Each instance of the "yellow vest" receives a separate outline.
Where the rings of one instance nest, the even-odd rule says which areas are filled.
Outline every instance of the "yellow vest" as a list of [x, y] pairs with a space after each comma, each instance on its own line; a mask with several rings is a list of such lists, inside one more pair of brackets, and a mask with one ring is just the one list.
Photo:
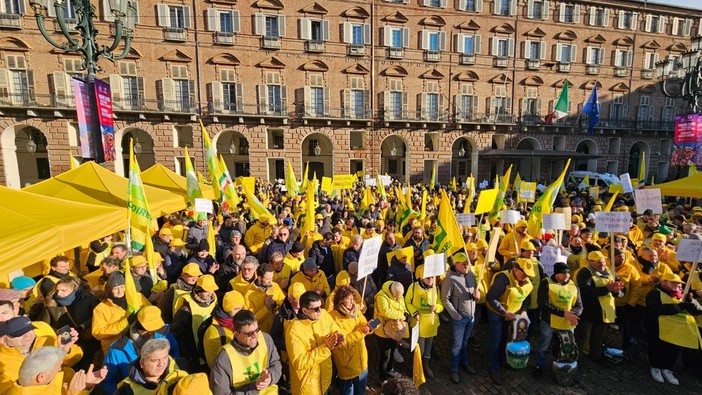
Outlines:
[[118, 384], [118, 389], [125, 385], [129, 386], [135, 395], [166, 395], [169, 393], [169, 389], [175, 385], [178, 381], [188, 375], [188, 373], [182, 370], [178, 370], [175, 362], [170, 356], [169, 358], [168, 375], [160, 382], [155, 390], [151, 390], [146, 388], [142, 385], [133, 381], [131, 378], [127, 377]]
[[[549, 291], [548, 293], [549, 303], [566, 311], [571, 311], [577, 300], [578, 291], [577, 287], [570, 279], [567, 284], [562, 285], [554, 281], [550, 278], [547, 278]], [[576, 327], [570, 323], [566, 318], [551, 314], [550, 317], [550, 324], [552, 328], [563, 330], [572, 330]]]
[[[615, 322], [616, 314], [615, 299], [613, 295], [609, 292], [605, 295], [597, 297], [602, 310], [603, 316], [603, 323], [611, 323]], [[606, 277], [602, 277], [595, 274], [595, 270], [589, 265], [585, 268], [590, 271], [594, 283], [596, 287], [606, 287], [610, 279], [610, 276]]]
[[177, 287], [176, 288], [176, 284], [174, 284], [170, 286], [174, 288], [173, 306], [172, 304], [173, 311], [172, 313], [174, 316], [177, 311], [177, 307], [178, 307], [183, 304], [178, 304], [179, 299], [184, 296], [189, 294], [191, 292], [187, 290], [182, 290]]
[[514, 313], [518, 312], [527, 296], [530, 294], [533, 289], [532, 282], [528, 281], [523, 285], [519, 285], [519, 283], [513, 275], [511, 271], [506, 271], [502, 272], [508, 277], [510, 283], [509, 285], [499, 299], [499, 301], [505, 308], [509, 312]]
[[[531, 280], [533, 288], [532, 293], [537, 296], [541, 280], [539, 267], [540, 265], [537, 259], [532, 259], [535, 275]], [[538, 302], [538, 298], [533, 296], [530, 300], [529, 309], [536, 309], [539, 307]]]
[[[262, 332], [258, 332], [258, 346], [253, 350], [251, 354], [247, 356], [240, 353], [229, 343], [221, 347], [226, 353], [229, 358], [230, 363], [232, 367], [232, 387], [237, 388], [255, 382], [258, 378], [263, 370], [267, 368], [268, 364], [268, 350]], [[278, 394], [277, 385], [272, 385], [259, 392], [261, 394]]]
[[217, 303], [216, 299], [208, 306], [204, 307], [199, 305], [193, 298], [191, 294], [186, 294], [180, 298], [177, 310], [187, 303], [189, 307], [192, 317], [191, 323], [193, 336], [197, 346], [199, 342], [198, 335], [198, 330], [203, 321], [210, 317], [213, 310]]
[[[693, 349], [699, 349], [702, 342], [702, 340], [694, 318], [686, 312], [681, 312], [674, 315], [660, 315], [658, 319], [659, 329], [659, 336], [660, 340], [682, 347]], [[664, 292], [660, 291], [661, 304], [678, 304], [682, 301], [673, 298]]]

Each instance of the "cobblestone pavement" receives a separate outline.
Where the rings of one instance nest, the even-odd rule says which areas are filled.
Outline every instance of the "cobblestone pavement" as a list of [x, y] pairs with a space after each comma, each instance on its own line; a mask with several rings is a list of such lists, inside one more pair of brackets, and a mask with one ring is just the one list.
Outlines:
[[[634, 347], [631, 361], [625, 361], [613, 366], [605, 366], [591, 362], [586, 358], [581, 358], [580, 368], [581, 382], [568, 388], [558, 385], [549, 372], [537, 380], [531, 375], [536, 355], [531, 355], [528, 368], [517, 370], [503, 369], [503, 385], [499, 387], [493, 385], [489, 376], [487, 348], [488, 327], [487, 322], [480, 322], [477, 327], [477, 331], [469, 346], [471, 363], [477, 370], [477, 375], [470, 375], [459, 368], [460, 384], [454, 384], [450, 381], [448, 365], [450, 357], [450, 324], [442, 322], [439, 329], [439, 334], [435, 339], [432, 366], [436, 378], [430, 379], [421, 388], [423, 394], [565, 394], [702, 394], [702, 372], [689, 373], [676, 371], [675, 373], [680, 382], [679, 386], [654, 382], [650, 376], [646, 349], [642, 347]], [[377, 365], [378, 352], [375, 346], [375, 340], [372, 336], [367, 339], [369, 355], [369, 386], [371, 394], [378, 392], [380, 386], [378, 378]], [[412, 360], [408, 349], [401, 349], [405, 361], [402, 365], [395, 363], [395, 369], [411, 378]], [[333, 388], [332, 393], [338, 393]]]

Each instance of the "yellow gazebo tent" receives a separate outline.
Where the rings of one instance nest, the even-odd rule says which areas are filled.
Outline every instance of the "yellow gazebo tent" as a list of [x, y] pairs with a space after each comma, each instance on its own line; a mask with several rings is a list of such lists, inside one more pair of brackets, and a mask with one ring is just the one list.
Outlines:
[[659, 188], [662, 196], [673, 196], [697, 198], [702, 198], [702, 173], [698, 173], [687, 177], [665, 183], [648, 186], [645, 187], [646, 189]]
[[[142, 172], [141, 179], [144, 184], [173, 192], [178, 194], [187, 198], [187, 182], [186, 178], [178, 174], [161, 164], [157, 163], [146, 170]], [[204, 199], [215, 200], [213, 189], [210, 185], [199, 183]]]
[[127, 221], [127, 207], [108, 207], [63, 200], [0, 186], [0, 214], [7, 225], [0, 230], [0, 274], [6, 274], [12, 271], [24, 268], [91, 241], [124, 229]]
[[[25, 188], [24, 191], [71, 201], [106, 206], [127, 207], [128, 180], [110, 171], [91, 161], [83, 164], [77, 168]], [[186, 197], [175, 194], [165, 190], [145, 185], [144, 189], [152, 215], [158, 217], [185, 209], [186, 205]], [[126, 227], [126, 219], [123, 228]]]

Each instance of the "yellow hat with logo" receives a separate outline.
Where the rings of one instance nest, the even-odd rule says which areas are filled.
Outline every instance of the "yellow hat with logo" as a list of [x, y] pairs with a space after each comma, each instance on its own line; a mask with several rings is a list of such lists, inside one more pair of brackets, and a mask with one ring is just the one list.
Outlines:
[[243, 308], [245, 301], [243, 296], [239, 291], [233, 290], [226, 293], [223, 298], [222, 305], [224, 311], [229, 312], [239, 308], [239, 309]]
[[521, 270], [529, 277], [533, 277], [535, 276], [534, 265], [532, 260], [530, 259], [522, 258], [518, 258], [515, 267], [520, 269]]
[[215, 291], [219, 289], [219, 288], [216, 283], [214, 278], [211, 274], [207, 274], [198, 278], [196, 285], [206, 291]]
[[148, 263], [147, 259], [142, 255], [136, 255], [138, 256], [133, 256], [130, 260], [130, 266], [133, 267], [139, 267], [147, 265]]
[[186, 274], [193, 277], [198, 277], [202, 275], [202, 273], [199, 268], [198, 264], [194, 263], [189, 263], [183, 268], [182, 273]]
[[303, 294], [307, 291], [304, 285], [300, 282], [296, 282], [292, 284], [291, 284], [289, 289], [287, 294], [298, 300]]
[[604, 259], [606, 259], [605, 255], [600, 251], [593, 251], [589, 253], [587, 259], [591, 261], [598, 261]]
[[158, 307], [154, 306], [145, 306], [140, 309], [137, 315], [137, 320], [142, 327], [147, 331], [152, 332], [156, 331], [164, 327], [165, 324], [161, 317], [161, 312]]

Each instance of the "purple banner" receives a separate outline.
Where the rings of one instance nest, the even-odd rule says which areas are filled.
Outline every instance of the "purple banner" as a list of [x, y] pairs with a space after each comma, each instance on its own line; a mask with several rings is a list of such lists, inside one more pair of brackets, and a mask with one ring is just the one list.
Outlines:
[[675, 116], [675, 124], [674, 147], [672, 155], [672, 166], [679, 166], [702, 165], [702, 116], [698, 114]]
[[93, 122], [91, 113], [89, 85], [84, 81], [74, 77], [73, 80], [74, 95], [77, 113], [77, 117], [79, 126], [81, 147], [82, 151], [82, 158], [98, 159], [94, 157], [95, 147], [95, 142], [93, 139]]
[[110, 85], [104, 81], [96, 79], [94, 83], [98, 115], [101, 133], [102, 143], [105, 161], [111, 161], [115, 160], [115, 145], [114, 128]]

